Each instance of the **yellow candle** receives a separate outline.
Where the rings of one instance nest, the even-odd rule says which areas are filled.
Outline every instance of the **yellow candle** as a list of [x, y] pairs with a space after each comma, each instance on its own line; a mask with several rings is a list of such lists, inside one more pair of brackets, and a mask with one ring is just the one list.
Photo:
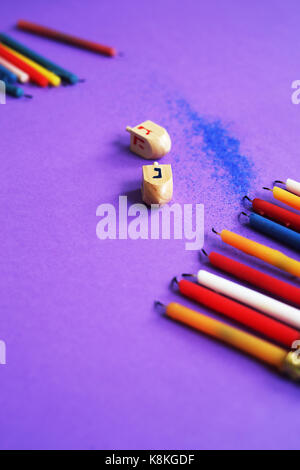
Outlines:
[[280, 371], [285, 373], [295, 380], [300, 381], [300, 364], [297, 351], [290, 351], [289, 353], [285, 350], [269, 342], [231, 326], [225, 324], [198, 312], [190, 309], [177, 303], [170, 303], [166, 308], [166, 315], [171, 318], [186, 325], [224, 342], [274, 367]]
[[279, 251], [253, 241], [245, 237], [239, 235], [233, 232], [226, 230], [222, 230], [220, 234], [222, 241], [250, 255], [260, 259], [287, 272], [288, 272], [295, 276], [300, 277], [300, 262], [297, 261], [287, 256]]
[[298, 210], [300, 210], [300, 197], [285, 190], [279, 187], [275, 186], [274, 186], [272, 192], [273, 190], [273, 194], [274, 198], [284, 203], [285, 204]]
[[61, 83], [61, 78], [57, 75], [43, 67], [38, 64], [25, 56], [19, 53], [14, 50], [3, 44], [0, 45], [7, 50], [12, 54], [21, 59], [29, 65], [40, 73], [54, 86], [59, 86]]

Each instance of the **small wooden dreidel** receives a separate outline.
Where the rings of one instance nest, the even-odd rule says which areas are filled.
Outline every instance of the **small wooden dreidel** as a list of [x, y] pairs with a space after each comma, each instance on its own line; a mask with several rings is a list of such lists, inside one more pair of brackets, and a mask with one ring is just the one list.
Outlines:
[[126, 130], [131, 133], [130, 140], [130, 147], [131, 151], [146, 159], [159, 159], [168, 153], [171, 148], [171, 140], [167, 131], [162, 127], [149, 120], [148, 120], [132, 128], [127, 125]]
[[144, 165], [143, 168], [142, 195], [142, 199], [147, 205], [156, 204], [162, 205], [168, 202], [172, 199], [173, 191], [173, 184], [172, 169], [170, 164], [161, 165], [156, 162], [152, 165]]

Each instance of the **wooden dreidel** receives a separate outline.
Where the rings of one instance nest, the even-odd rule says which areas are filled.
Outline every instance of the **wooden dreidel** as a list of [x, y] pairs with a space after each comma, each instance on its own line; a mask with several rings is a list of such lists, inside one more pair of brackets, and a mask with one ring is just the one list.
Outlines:
[[131, 133], [130, 140], [130, 147], [131, 151], [146, 159], [159, 159], [169, 152], [171, 148], [171, 140], [167, 131], [162, 127], [149, 120], [148, 120], [132, 128], [127, 125], [126, 130]]
[[173, 184], [172, 169], [170, 164], [161, 165], [156, 162], [152, 165], [144, 165], [143, 169], [142, 196], [143, 201], [148, 205], [155, 204], [163, 205], [168, 202], [172, 199], [173, 191]]

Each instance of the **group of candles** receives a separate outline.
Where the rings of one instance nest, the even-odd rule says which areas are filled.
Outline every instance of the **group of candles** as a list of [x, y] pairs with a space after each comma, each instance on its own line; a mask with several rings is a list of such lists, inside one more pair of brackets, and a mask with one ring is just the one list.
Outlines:
[[22, 83], [32, 82], [41, 87], [46, 87], [49, 85], [56, 87], [60, 86], [62, 80], [68, 83], [74, 84], [79, 81], [77, 76], [45, 58], [5, 34], [1, 33], [0, 36], [0, 79], [6, 83], [6, 93], [12, 96], [19, 98], [25, 95], [23, 88], [17, 85], [18, 81]]
[[[30, 81], [41, 87], [53, 86], [58, 87], [62, 82], [71, 84], [75, 84], [80, 81], [78, 76], [71, 72], [65, 69], [24, 45], [5, 34], [1, 32], [0, 37], [0, 80], [5, 81], [6, 93], [17, 98], [24, 96], [31, 97], [31, 95], [25, 95], [23, 88], [17, 85], [17, 81], [23, 84]], [[18, 28], [28, 32], [60, 41], [98, 53], [113, 57], [116, 53], [115, 49], [110, 47], [106, 46], [73, 36], [42, 26], [24, 20], [20, 20], [17, 24]]]
[[[265, 339], [243, 331], [176, 303], [171, 303], [163, 308], [167, 316], [231, 345], [263, 361], [296, 380], [300, 380], [300, 294], [300, 288], [218, 253], [212, 252], [208, 255], [203, 251], [213, 266], [234, 277], [276, 297], [276, 299], [265, 294], [228, 280], [202, 269], [195, 275], [183, 274], [183, 277], [193, 276], [198, 282], [174, 278], [180, 293], [201, 305], [211, 309], [241, 324], [265, 337]], [[300, 215], [269, 202], [259, 199], [253, 199], [252, 206], [254, 212], [250, 216], [250, 223], [252, 227], [285, 243], [298, 250], [300, 246]], [[219, 233], [212, 229], [221, 237], [222, 241], [244, 252], [295, 276], [300, 277], [300, 263], [276, 250], [224, 229]], [[300, 183], [288, 178], [287, 182], [277, 181], [275, 183], [286, 184], [286, 190], [276, 185], [272, 191], [275, 198], [295, 209], [300, 210]]]

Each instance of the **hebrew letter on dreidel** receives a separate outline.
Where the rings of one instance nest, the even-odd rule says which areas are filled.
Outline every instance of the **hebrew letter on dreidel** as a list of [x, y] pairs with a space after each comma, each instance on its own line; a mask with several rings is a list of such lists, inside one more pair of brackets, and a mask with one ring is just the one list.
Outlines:
[[153, 170], [158, 172], [158, 174], [152, 177], [155, 179], [156, 178], [162, 178], [161, 168], [154, 168], [155, 169]]
[[173, 182], [171, 165], [160, 165], [155, 161], [153, 165], [144, 165], [143, 168], [142, 195], [143, 200], [147, 205], [156, 204], [162, 205], [168, 202], [172, 199], [173, 191]]
[[171, 147], [171, 140], [169, 135], [167, 131], [162, 127], [158, 125], [153, 122], [148, 120], [132, 128], [127, 125], [126, 130], [131, 133], [130, 142], [130, 149], [135, 153], [141, 156], [146, 159], [156, 159], [160, 158], [170, 151]]

